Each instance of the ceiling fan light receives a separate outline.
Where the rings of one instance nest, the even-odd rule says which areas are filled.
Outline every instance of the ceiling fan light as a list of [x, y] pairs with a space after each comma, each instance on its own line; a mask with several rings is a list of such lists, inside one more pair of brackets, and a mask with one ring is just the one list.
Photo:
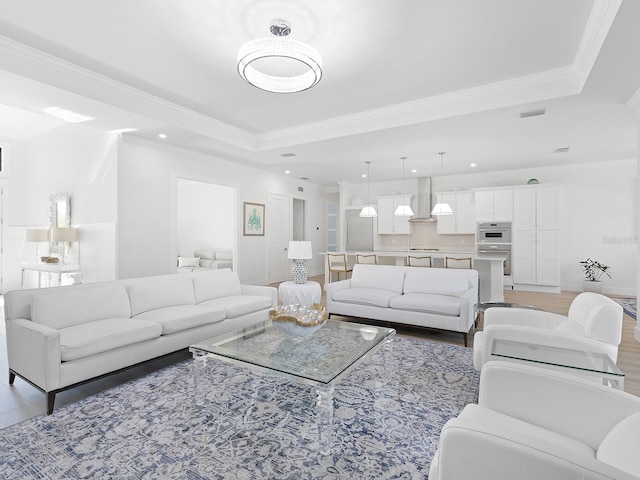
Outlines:
[[378, 216], [377, 211], [376, 211], [374, 206], [370, 205], [365, 205], [362, 209], [359, 215], [361, 217], [367, 218], [376, 217]]
[[445, 215], [449, 215], [453, 214], [453, 211], [451, 207], [448, 203], [437, 203], [432, 210], [431, 215], [434, 216]]

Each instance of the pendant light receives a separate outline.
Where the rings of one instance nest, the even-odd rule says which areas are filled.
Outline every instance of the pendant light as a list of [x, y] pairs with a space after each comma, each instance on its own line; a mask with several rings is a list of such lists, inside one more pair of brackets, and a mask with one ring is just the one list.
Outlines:
[[369, 218], [373, 217], [377, 217], [377, 212], [374, 206], [370, 204], [370, 165], [371, 161], [366, 161], [367, 167], [367, 203], [362, 209], [359, 215], [361, 217]]
[[[453, 214], [453, 210], [449, 204], [445, 202], [446, 203], [437, 203], [432, 210], [431, 215], [434, 216], [445, 215], [449, 215]], [[441, 175], [443, 178], [443, 157], [446, 152], [439, 152], [441, 159]], [[443, 179], [443, 187], [444, 185], [444, 177]]]
[[[398, 205], [394, 213], [395, 216], [413, 216], [414, 214], [409, 201], [404, 204]], [[403, 164], [403, 183], [402, 185], [403, 191], [406, 191], [405, 182], [405, 163], [406, 157], [401, 157]], [[407, 198], [403, 196], [403, 202]]]

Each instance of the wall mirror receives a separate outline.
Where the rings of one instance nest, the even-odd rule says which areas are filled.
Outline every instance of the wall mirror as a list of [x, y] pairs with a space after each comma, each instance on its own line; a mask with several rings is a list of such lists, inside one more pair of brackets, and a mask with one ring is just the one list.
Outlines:
[[50, 228], [62, 228], [70, 226], [70, 195], [66, 193], [59, 193], [50, 195]]

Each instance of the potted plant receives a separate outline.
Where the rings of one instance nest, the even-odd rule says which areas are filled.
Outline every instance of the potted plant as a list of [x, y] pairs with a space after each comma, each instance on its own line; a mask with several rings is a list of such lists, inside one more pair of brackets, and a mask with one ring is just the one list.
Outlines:
[[608, 271], [611, 267], [589, 258], [587, 260], [578, 262], [582, 265], [585, 275], [585, 279], [583, 283], [584, 291], [591, 292], [601, 293], [604, 285], [600, 282], [600, 278], [604, 275], [612, 278]]

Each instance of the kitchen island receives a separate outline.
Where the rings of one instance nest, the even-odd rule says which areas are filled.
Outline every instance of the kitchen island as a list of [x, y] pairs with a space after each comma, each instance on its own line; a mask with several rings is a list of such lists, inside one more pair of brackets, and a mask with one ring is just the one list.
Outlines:
[[[497, 253], [493, 254], [479, 254], [475, 252], [454, 250], [448, 251], [443, 250], [413, 251], [409, 252], [405, 251], [387, 251], [357, 252], [362, 255], [377, 255], [379, 263], [401, 265], [407, 265], [408, 254], [431, 256], [434, 263], [434, 268], [444, 267], [444, 257], [472, 257], [473, 267], [479, 274], [479, 301], [483, 303], [488, 302], [504, 302], [504, 274], [503, 265], [506, 258], [506, 254]], [[346, 253], [348, 266], [356, 263], [356, 252], [347, 252], [320, 252], [324, 257], [328, 253]], [[330, 283], [330, 274], [327, 261], [325, 261], [325, 284]], [[412, 267], [416, 269], [425, 267]]]

